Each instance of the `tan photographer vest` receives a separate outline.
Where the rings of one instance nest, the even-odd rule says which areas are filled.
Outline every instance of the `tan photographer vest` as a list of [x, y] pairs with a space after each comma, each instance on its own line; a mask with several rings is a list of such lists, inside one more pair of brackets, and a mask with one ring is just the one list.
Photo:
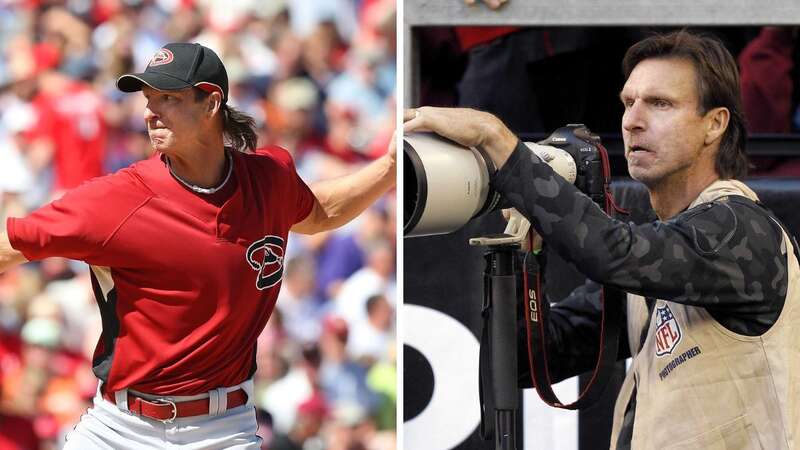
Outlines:
[[[632, 449], [766, 449], [771, 450], [800, 448], [797, 436], [800, 412], [800, 272], [791, 241], [784, 230], [781, 251], [787, 255], [788, 288], [784, 306], [779, 318], [765, 334], [756, 337], [739, 335], [723, 327], [704, 309], [657, 299], [652, 316], [648, 317], [647, 305], [641, 296], [628, 294], [628, 331], [633, 360], [616, 402], [611, 448], [615, 449], [624, 414], [637, 378], [635, 419], [632, 440]], [[716, 181], [699, 195], [690, 207], [730, 195], [741, 195], [757, 201], [756, 194], [740, 181]], [[641, 332], [646, 325], [648, 329], [644, 343], [639, 347]]]

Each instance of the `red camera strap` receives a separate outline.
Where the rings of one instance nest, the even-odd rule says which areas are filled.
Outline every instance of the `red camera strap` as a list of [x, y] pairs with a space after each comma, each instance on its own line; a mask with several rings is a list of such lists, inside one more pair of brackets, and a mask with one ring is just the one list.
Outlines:
[[[597, 360], [590, 380], [582, 389], [576, 401], [566, 404], [559, 400], [552, 389], [552, 382], [547, 363], [547, 325], [549, 306], [541, 291], [541, 269], [535, 254], [529, 253], [525, 255], [523, 280], [525, 296], [523, 303], [523, 312], [525, 316], [529, 366], [533, 384], [542, 400], [554, 407], [572, 410], [585, 408], [593, 404], [601, 397], [612, 374], [617, 359], [623, 304], [625, 293], [617, 289], [604, 286], [601, 289], [601, 320], [600, 343]], [[610, 170], [607, 153], [604, 147], [598, 145], [603, 165], [605, 200], [604, 209], [609, 215], [614, 212], [627, 213], [616, 205], [610, 190]]]
[[526, 324], [528, 359], [533, 384], [542, 400], [554, 407], [573, 410], [586, 408], [598, 400], [602, 394], [613, 371], [617, 358], [623, 302], [620, 296], [625, 294], [615, 289], [606, 287], [601, 288], [601, 325], [599, 355], [590, 381], [584, 386], [575, 402], [565, 404], [559, 400], [552, 389], [552, 379], [548, 370], [547, 325], [549, 306], [541, 291], [541, 277], [538, 263], [534, 255], [530, 253], [525, 258], [524, 290], [526, 297], [523, 303]]

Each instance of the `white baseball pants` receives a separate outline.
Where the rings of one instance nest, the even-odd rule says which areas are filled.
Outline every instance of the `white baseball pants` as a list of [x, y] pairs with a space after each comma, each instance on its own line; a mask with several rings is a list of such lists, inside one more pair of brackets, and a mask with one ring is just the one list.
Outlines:
[[[256, 435], [257, 424], [253, 402], [253, 381], [249, 380], [240, 385], [219, 389], [210, 395], [226, 395], [227, 391], [232, 391], [241, 387], [248, 395], [247, 404], [222, 412], [212, 411], [207, 415], [174, 419], [173, 423], [168, 423], [134, 415], [128, 412], [126, 402], [118, 402], [119, 406], [112, 403], [103, 398], [99, 390], [93, 401], [94, 406], [88, 409], [74, 429], [67, 435], [64, 450], [132, 450], [155, 449], [208, 450], [224, 449], [247, 450], [259, 450], [261, 445], [261, 438]], [[174, 397], [160, 396], [176, 402], [208, 397], [209, 393], [200, 395], [184, 397]], [[120, 391], [117, 395], [118, 399], [127, 398], [127, 391]]]

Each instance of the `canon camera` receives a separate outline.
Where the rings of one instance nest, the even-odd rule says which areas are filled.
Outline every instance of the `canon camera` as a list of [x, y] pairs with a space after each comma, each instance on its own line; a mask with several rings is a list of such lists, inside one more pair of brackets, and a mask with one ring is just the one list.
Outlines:
[[[413, 133], [404, 136], [404, 236], [409, 237], [450, 233], [460, 228], [470, 220], [504, 206], [501, 196], [490, 187], [490, 179], [496, 169], [489, 157], [478, 148], [467, 148], [431, 133]], [[528, 148], [546, 162], [561, 176], [573, 184], [599, 204], [604, 205], [608, 180], [607, 157], [599, 137], [582, 124], [570, 124], [555, 131], [547, 138], [537, 143], [524, 143]]]

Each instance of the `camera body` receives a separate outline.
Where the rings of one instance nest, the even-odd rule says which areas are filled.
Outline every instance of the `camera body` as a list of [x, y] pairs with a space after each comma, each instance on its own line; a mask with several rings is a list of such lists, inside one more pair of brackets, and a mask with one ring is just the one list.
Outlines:
[[[502, 197], [490, 187], [491, 176], [496, 170], [490, 158], [477, 148], [467, 148], [430, 133], [413, 133], [404, 137], [404, 236], [409, 237], [450, 233], [460, 228], [471, 219], [503, 207]], [[570, 124], [557, 130], [540, 143], [525, 143], [528, 148], [551, 166], [560, 175], [574, 184], [602, 207], [605, 201], [605, 193], [608, 180], [607, 160], [603, 156], [605, 152], [599, 137], [582, 124]]]
[[599, 136], [593, 133], [584, 124], [570, 124], [558, 129], [538, 144], [559, 148], [570, 154], [576, 163], [577, 171], [574, 185], [580, 190], [591, 198], [602, 207], [605, 203], [606, 185], [609, 181], [607, 173], [604, 169], [604, 160], [603, 155], [605, 151]]

